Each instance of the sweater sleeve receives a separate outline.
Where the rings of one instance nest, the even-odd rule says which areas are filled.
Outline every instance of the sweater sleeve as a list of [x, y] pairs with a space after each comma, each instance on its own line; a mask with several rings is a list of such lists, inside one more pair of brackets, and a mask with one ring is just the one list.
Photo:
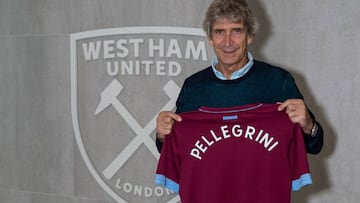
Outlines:
[[[305, 143], [306, 148], [306, 152], [310, 154], [317, 154], [322, 150], [323, 144], [323, 129], [320, 123], [316, 121], [315, 115], [311, 112], [309, 108], [308, 109], [309, 113], [313, 120], [317, 123], [318, 127], [318, 131], [314, 137], [303, 132], [303, 135]], [[287, 76], [287, 77], [286, 81], [284, 85], [284, 95], [287, 95], [283, 98], [288, 99], [292, 99], [294, 98], [299, 99], [303, 99], [304, 101], [304, 98], [297, 86], [294, 79], [290, 73]]]
[[321, 125], [316, 120], [317, 126], [318, 124], [318, 129], [316, 135], [312, 137], [313, 136], [304, 134], [304, 139], [306, 147], [306, 149], [307, 153], [312, 154], [319, 154], [323, 147], [323, 129]]

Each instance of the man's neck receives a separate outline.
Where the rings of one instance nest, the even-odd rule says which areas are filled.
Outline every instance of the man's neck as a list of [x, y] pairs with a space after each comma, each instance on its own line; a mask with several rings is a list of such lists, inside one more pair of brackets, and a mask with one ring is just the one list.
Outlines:
[[218, 63], [215, 67], [216, 69], [222, 73], [227, 80], [230, 80], [232, 75], [235, 71], [237, 71], [241, 69], [248, 63], [249, 59], [246, 57], [245, 61], [244, 59], [240, 64], [235, 64], [229, 65]]

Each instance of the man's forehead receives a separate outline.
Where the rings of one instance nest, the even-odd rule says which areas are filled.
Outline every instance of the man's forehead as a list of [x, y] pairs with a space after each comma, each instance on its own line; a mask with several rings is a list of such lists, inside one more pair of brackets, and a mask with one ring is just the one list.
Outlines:
[[238, 28], [243, 28], [245, 27], [243, 21], [238, 22], [234, 22], [226, 18], [220, 18], [216, 20], [213, 24], [212, 29], [224, 29], [226, 28], [228, 29], [235, 28], [233, 29]]

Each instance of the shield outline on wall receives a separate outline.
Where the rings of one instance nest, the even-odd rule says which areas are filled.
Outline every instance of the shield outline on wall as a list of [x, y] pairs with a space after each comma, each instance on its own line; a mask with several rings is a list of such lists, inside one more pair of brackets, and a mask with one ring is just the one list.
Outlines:
[[[78, 117], [77, 78], [77, 41], [89, 38], [96, 37], [101, 37], [113, 35], [130, 34], [176, 34], [196, 36], [202, 37], [206, 37], [206, 35], [202, 29], [198, 28], [180, 27], [158, 26], [135, 26], [133, 27], [125, 27], [105, 29], [93, 30], [75, 33], [70, 34], [70, 57], [71, 91], [71, 114], [74, 134], [78, 148], [85, 164], [89, 171], [93, 177], [103, 190], [107, 193], [116, 201], [120, 203], [126, 203], [126, 201], [109, 186], [107, 184], [98, 173], [96, 169], [90, 159], [85, 147], [82, 137], [80, 129]], [[171, 203], [175, 203], [179, 201], [179, 195], [167, 202]]]

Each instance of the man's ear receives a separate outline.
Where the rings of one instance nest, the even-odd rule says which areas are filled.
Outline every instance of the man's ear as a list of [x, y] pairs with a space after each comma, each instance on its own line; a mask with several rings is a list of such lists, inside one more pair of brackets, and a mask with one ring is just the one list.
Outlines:
[[254, 36], [252, 35], [247, 35], [247, 45], [250, 45], [252, 43]]
[[208, 37], [208, 41], [210, 46], [213, 47], [214, 45], [214, 43], [211, 37]]

